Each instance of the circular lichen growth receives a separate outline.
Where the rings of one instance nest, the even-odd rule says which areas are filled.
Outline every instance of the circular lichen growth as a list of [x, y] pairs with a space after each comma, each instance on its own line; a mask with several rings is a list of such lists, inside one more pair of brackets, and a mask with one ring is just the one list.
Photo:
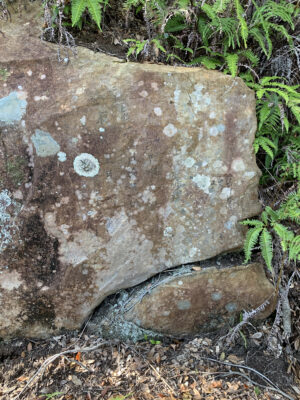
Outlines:
[[93, 156], [91, 154], [85, 153], [81, 153], [81, 154], [77, 156], [74, 160], [73, 164], [75, 172], [79, 175], [81, 176], [88, 177], [93, 177], [98, 174], [100, 167], [98, 160]]

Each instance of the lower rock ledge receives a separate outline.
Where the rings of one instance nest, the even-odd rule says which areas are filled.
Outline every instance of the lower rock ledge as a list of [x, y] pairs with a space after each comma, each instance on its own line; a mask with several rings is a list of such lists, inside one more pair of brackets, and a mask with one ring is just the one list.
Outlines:
[[270, 283], [265, 274], [262, 264], [256, 263], [245, 265], [225, 265], [224, 261], [218, 262], [216, 258], [215, 263], [183, 266], [167, 273], [163, 273], [132, 289], [121, 291], [116, 295], [109, 298], [101, 305], [88, 325], [88, 330], [104, 337], [115, 337], [137, 341], [146, 337], [157, 338], [164, 336], [182, 337], [211, 332], [232, 326], [238, 321], [241, 312], [255, 309], [266, 301], [269, 301], [265, 309], [256, 315], [256, 319], [263, 319], [267, 317], [274, 311], [276, 302], [274, 286]]

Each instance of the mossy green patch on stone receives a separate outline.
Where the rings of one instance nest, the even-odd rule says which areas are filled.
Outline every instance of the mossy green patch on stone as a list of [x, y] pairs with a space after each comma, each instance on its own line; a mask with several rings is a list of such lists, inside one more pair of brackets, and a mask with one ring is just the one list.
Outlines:
[[9, 76], [10, 76], [10, 72], [5, 68], [0, 67], [0, 80], [5, 81], [6, 81]]
[[12, 183], [12, 184], [16, 186], [22, 184], [25, 178], [24, 169], [25, 163], [26, 165], [26, 161], [24, 158], [16, 156], [13, 160], [9, 160], [7, 163], [7, 174], [9, 179]]

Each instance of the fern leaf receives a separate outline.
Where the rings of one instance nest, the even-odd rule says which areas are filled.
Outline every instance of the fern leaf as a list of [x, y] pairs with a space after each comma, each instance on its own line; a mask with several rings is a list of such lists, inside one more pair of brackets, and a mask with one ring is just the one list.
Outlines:
[[292, 231], [291, 231], [283, 225], [279, 223], [275, 223], [273, 226], [274, 231], [275, 231], [281, 240], [286, 241], [290, 241], [293, 239], [294, 235]]
[[269, 217], [270, 217], [271, 221], [272, 222], [276, 222], [279, 218], [279, 216], [277, 212], [273, 210], [270, 206], [266, 206], [265, 210]]
[[99, 2], [101, 0], [86, 0], [86, 4], [89, 12], [92, 18], [96, 23], [99, 29], [102, 29], [100, 28], [101, 16], [101, 10]]
[[209, 5], [205, 3], [206, 4], [203, 4], [201, 8], [212, 21], [216, 20], [217, 19], [217, 15], [215, 11], [212, 6]]
[[259, 136], [261, 137], [257, 137], [254, 141], [254, 145], [255, 153], [257, 153], [259, 147], [261, 147], [269, 156], [273, 161], [274, 158], [274, 153], [272, 149], [271, 148], [272, 146], [275, 150], [276, 149], [276, 145], [269, 139], [265, 137]]
[[272, 241], [272, 237], [271, 235], [266, 228], [264, 228], [261, 233], [260, 238], [260, 244], [262, 255], [265, 261], [268, 268], [268, 269], [272, 271], [272, 262], [273, 254]]
[[259, 57], [254, 54], [252, 50], [248, 49], [246, 50], [240, 51], [240, 53], [238, 54], [242, 55], [246, 58], [251, 62], [252, 66], [257, 66], [259, 62]]
[[87, 5], [87, 4], [86, 0], [73, 0], [72, 3], [72, 7], [71, 11], [72, 17], [72, 26], [75, 26], [79, 21]]
[[300, 261], [300, 235], [299, 235], [295, 237], [290, 244], [289, 251], [289, 259], [295, 261]]
[[232, 76], [236, 76], [237, 75], [238, 65], [238, 54], [234, 53], [232, 54], [227, 54], [225, 57], [227, 64], [227, 65]]
[[260, 79], [260, 83], [262, 86], [266, 86], [265, 85], [270, 83], [268, 82], [279, 80], [277, 79], [281, 79], [279, 77], [275, 76], [264, 76], [264, 77]]
[[252, 251], [254, 247], [257, 242], [259, 236], [262, 231], [262, 227], [258, 226], [259, 227], [255, 227], [248, 230], [245, 241], [244, 245], [245, 261], [246, 262], [248, 262], [249, 261], [251, 257]]
[[247, 219], [245, 220], [240, 222], [240, 224], [244, 225], [248, 225], [252, 226], [259, 227], [262, 229], [263, 227], [263, 223], [261, 221], [257, 220], [251, 220]]
[[213, 6], [214, 11], [217, 13], [223, 13], [225, 11], [228, 4], [232, 0], [216, 0]]
[[266, 56], [268, 56], [269, 52], [266, 46], [265, 41], [265, 37], [262, 33], [260, 29], [258, 27], [254, 26], [249, 31], [249, 36], [254, 38], [253, 39], [259, 44], [260, 47], [263, 51]]
[[244, 12], [243, 8], [241, 5], [239, 0], [234, 0], [236, 10], [236, 14], [240, 24], [241, 28], [241, 36], [244, 42], [244, 45], [246, 49], [247, 47], [247, 40], [249, 32], [248, 33], [248, 28], [247, 23], [243, 16]]

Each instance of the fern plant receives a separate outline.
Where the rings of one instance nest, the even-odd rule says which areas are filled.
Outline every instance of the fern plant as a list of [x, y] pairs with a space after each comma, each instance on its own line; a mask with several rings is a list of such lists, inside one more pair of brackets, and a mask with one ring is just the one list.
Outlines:
[[84, 11], [87, 9], [92, 19], [97, 25], [100, 30], [102, 28], [100, 27], [102, 16], [102, 9], [108, 4], [109, 0], [72, 0], [71, 4], [72, 22], [72, 26], [75, 26], [79, 24], [83, 15]]
[[[245, 263], [250, 260], [253, 249], [258, 242], [264, 259], [268, 269], [272, 270], [273, 249], [272, 245], [273, 241], [272, 235], [276, 234], [280, 240], [281, 247], [283, 252], [287, 252], [289, 260], [300, 261], [300, 235], [296, 235], [292, 230], [287, 228], [282, 222], [285, 221], [293, 221], [295, 224], [300, 225], [300, 188], [295, 192], [290, 194], [285, 202], [284, 201], [277, 211], [268, 206], [265, 209], [261, 214], [260, 219], [246, 220], [240, 223], [251, 227], [247, 233], [244, 246], [245, 258]], [[300, 167], [297, 173], [297, 178], [300, 182]]]
[[257, 103], [258, 131], [254, 143], [254, 149], [257, 154], [260, 147], [265, 151], [269, 158], [269, 160], [273, 160], [278, 150], [278, 142], [280, 137], [288, 134], [290, 130], [290, 125], [289, 120], [291, 117], [300, 124], [300, 94], [298, 91], [300, 85], [290, 86], [285, 84], [277, 77], [263, 77], [259, 83], [247, 82], [248, 86], [256, 91]]

